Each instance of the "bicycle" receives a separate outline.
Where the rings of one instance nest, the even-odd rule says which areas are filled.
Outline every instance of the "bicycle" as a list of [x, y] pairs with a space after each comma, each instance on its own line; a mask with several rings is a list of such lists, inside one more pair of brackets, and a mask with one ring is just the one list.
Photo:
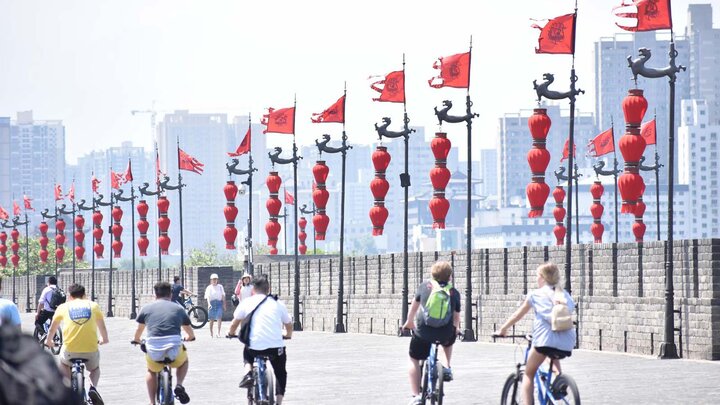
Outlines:
[[[426, 360], [421, 361], [422, 372], [421, 387], [421, 404], [425, 405], [429, 399], [431, 405], [442, 405], [444, 398], [445, 369], [437, 358], [438, 349], [441, 344], [441, 341], [434, 341], [430, 348], [430, 352]], [[399, 336], [403, 336], [403, 332], [408, 329], [401, 329], [398, 333]], [[411, 335], [414, 335], [414, 330], [411, 330]]]
[[93, 404], [92, 400], [89, 398], [88, 393], [85, 389], [85, 363], [88, 359], [80, 358], [71, 358], [70, 361], [72, 363], [71, 370], [71, 387], [74, 392], [78, 395], [85, 404]]
[[[159, 363], [163, 363], [163, 368], [157, 375], [157, 384], [156, 399], [159, 405], [169, 405], [174, 404], [175, 395], [172, 388], [172, 375], [170, 365], [174, 360], [166, 357]], [[129, 342], [133, 345], [139, 345], [142, 352], [147, 353], [145, 340], [141, 340], [140, 342], [134, 341]], [[190, 340], [183, 339], [183, 341], [188, 341]]]
[[[270, 360], [269, 356], [261, 355], [254, 358], [252, 373], [252, 377], [253, 385], [247, 388], [248, 392], [247, 398], [249, 405], [275, 405], [275, 380], [274, 373], [269, 373], [267, 364]], [[227, 339], [238, 338], [238, 335], [227, 335]], [[289, 337], [283, 336], [283, 340], [288, 340]]]
[[[552, 371], [552, 365], [549, 367], [542, 363], [536, 373], [534, 379], [535, 391], [537, 395], [539, 405], [558, 404], [580, 404], [580, 397], [576, 382], [572, 377], [564, 373], [555, 376]], [[517, 363], [516, 367], [516, 371], [508, 376], [504, 385], [501, 396], [501, 404], [510, 405], [516, 405], [523, 404], [521, 389], [524, 372], [524, 367], [527, 362], [528, 357], [532, 344], [532, 335], [512, 335], [502, 336], [494, 335], [493, 340], [497, 338], [521, 338], [527, 340], [528, 344], [525, 350], [524, 359], [523, 363]]]
[[[43, 348], [47, 347], [45, 343], [47, 336], [51, 323], [51, 319], [49, 319], [41, 326], [36, 326], [33, 333], [33, 337], [38, 341]], [[62, 332], [60, 328], [58, 328], [54, 337], [54, 347], [50, 350], [53, 355], [57, 355], [60, 353], [63, 342]]]
[[[186, 310], [191, 321], [191, 327], [194, 329], [199, 329], [203, 327], [208, 321], [208, 313], [206, 309], [198, 305], [195, 305], [192, 300], [192, 296], [188, 296], [184, 301], [183, 305]], [[198, 295], [192, 295], [196, 297]]]

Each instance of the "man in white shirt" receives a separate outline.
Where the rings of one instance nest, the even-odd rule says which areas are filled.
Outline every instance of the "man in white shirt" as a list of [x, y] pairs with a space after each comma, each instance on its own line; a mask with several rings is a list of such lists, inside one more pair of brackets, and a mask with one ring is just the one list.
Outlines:
[[[246, 318], [255, 310], [251, 319], [250, 344], [245, 346], [243, 354], [246, 369], [248, 372], [240, 383], [240, 388], [247, 388], [252, 386], [252, 365], [256, 356], [267, 356], [273, 368], [277, 382], [276, 389], [276, 403], [281, 405], [284, 396], [287, 379], [286, 363], [287, 358], [285, 345], [283, 339], [290, 339], [292, 334], [292, 321], [284, 304], [278, 301], [276, 297], [269, 295], [270, 286], [266, 275], [259, 275], [252, 280], [253, 295], [242, 301], [235, 311], [234, 318], [229, 332], [229, 336], [234, 336], [239, 325]], [[286, 333], [283, 337], [283, 327]]]
[[37, 329], [39, 329], [39, 333], [44, 334], [43, 324], [49, 319], [52, 319], [55, 313], [55, 308], [53, 308], [51, 304], [53, 292], [57, 288], [57, 278], [51, 275], [48, 279], [48, 285], [42, 290], [38, 304], [35, 324]]

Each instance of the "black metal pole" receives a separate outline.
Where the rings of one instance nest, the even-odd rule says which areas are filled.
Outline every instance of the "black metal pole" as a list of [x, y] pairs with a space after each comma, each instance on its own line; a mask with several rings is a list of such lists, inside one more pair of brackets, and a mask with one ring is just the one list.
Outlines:
[[341, 189], [341, 207], [340, 230], [340, 252], [339, 277], [337, 311], [336, 317], [337, 317], [335, 332], [338, 333], [345, 333], [346, 329], [344, 323], [343, 315], [344, 303], [344, 232], [345, 210], [345, 189], [346, 173], [347, 137], [344, 129], [343, 131], [342, 140], [342, 149]]
[[[91, 258], [92, 256], [91, 265], [91, 300], [96, 302], [95, 285], [95, 274], [96, 270], [95, 257], [95, 252], [94, 248], [95, 244], [94, 235], [93, 237], [93, 249], [91, 249]], [[94, 214], [96, 211], [96, 205], [95, 200], [93, 195], [92, 198], [92, 213]], [[94, 221], [93, 223], [93, 230], [94, 228]], [[92, 236], [92, 231], [91, 234]]]
[[131, 224], [132, 232], [131, 230], [132, 240], [132, 262], [131, 285], [131, 308], [130, 319], [135, 319], [137, 315], [136, 290], [136, 255], [135, 251], [136, 247], [135, 236], [135, 198], [133, 185], [131, 183]]
[[[575, 96], [570, 96], [569, 138], [568, 143], [568, 179], [567, 183], [568, 191], [568, 205], [566, 246], [565, 257], [565, 290], [571, 294], [572, 243], [572, 211], [573, 179], [572, 172], [574, 165], [574, 153], [575, 149], [574, 138]], [[571, 93], [575, 93], [575, 85], [577, 78], [575, 72], [574, 63], [571, 72]]]
[[[464, 324], [463, 341], [471, 342], [476, 340], [472, 325], [472, 224], [472, 193], [473, 189], [472, 184], [472, 119], [468, 119], [467, 122], [467, 204], [466, 221], [466, 269], [465, 310]], [[469, 114], [472, 103], [468, 94], [466, 99], [467, 113]]]
[[[302, 332], [303, 328], [300, 318], [299, 303], [300, 275], [298, 248], [298, 212], [297, 203], [293, 204], [294, 210], [294, 239], [295, 243], [294, 256], [294, 262], [295, 266], [294, 273], [293, 310], [294, 323], [293, 330]], [[297, 165], [298, 157], [297, 153], [298, 149], [295, 140], [295, 135], [293, 135], [293, 157], [294, 195], [297, 196]]]
[[72, 259], [72, 282], [75, 283], [76, 275], [76, 261], [75, 250], [76, 246], [75, 233], [76, 232], [75, 225], [76, 208], [74, 202], [72, 202], [72, 233], [71, 237], [72, 241], [72, 249], [71, 253]]
[[660, 167], [659, 160], [659, 156], [657, 152], [657, 144], [656, 146], [655, 155], [656, 165], [657, 167], [655, 171], [656, 189], [656, 208], [657, 236], [656, 240], [659, 241], [661, 240], [661, 236], [660, 213], [660, 196], [659, 175]]
[[113, 220], [112, 214], [114, 197], [112, 191], [110, 193], [109, 214], [110, 212], [109, 219], [110, 225], [108, 234], [110, 241], [109, 246], [110, 248], [108, 252], [109, 256], [108, 284], [108, 297], [107, 310], [106, 317], [113, 317], [112, 303], [112, 299], [113, 290], [112, 292], [113, 276], [113, 257], [114, 253], [112, 248], [113, 236], [112, 230]]
[[614, 212], [615, 230], [615, 244], [619, 243], [619, 225], [618, 220], [619, 222], [618, 213], [619, 210], [618, 205], [618, 162], [616, 156], [614, 159], [614, 196], [615, 208]]
[[579, 224], [580, 220], [579, 215], [579, 180], [578, 165], [574, 163], [574, 171], [575, 193], [575, 207], [576, 229], [576, 244], [580, 245], [580, 237]]
[[284, 204], [283, 208], [284, 212], [283, 219], [284, 242], [284, 252], [286, 256], [288, 254], [287, 235], [287, 204]]
[[[159, 222], [156, 221], [158, 226], [157, 227], [157, 244], [156, 242], [157, 247], [158, 259], [157, 280], [158, 282], [162, 281], [162, 250], [160, 246], [159, 238], [161, 233]], [[161, 216], [159, 207], [157, 203], [159, 203], [161, 195], [161, 192], [158, 188], [156, 205], [157, 211], [157, 215], [158, 221]]]
[[[316, 230], [314, 224], [313, 225], [313, 255], [317, 255], [316, 236]], [[316, 207], [314, 202], [313, 200], [312, 208], [313, 216], [316, 211]]]
[[180, 236], [180, 273], [181, 283], [185, 286], [185, 278], [184, 255], [184, 248], [183, 225], [183, 210], [182, 187], [183, 189], [182, 181], [182, 177], [178, 169], [178, 188], [179, 202]]
[[31, 305], [30, 294], [30, 271], [29, 248], [29, 222], [27, 212], [25, 212], [25, 220], [26, 242], [26, 312], [31, 312], [30, 305]]
[[247, 183], [249, 190], [248, 196], [249, 212], [248, 216], [249, 220], [248, 233], [248, 272], [250, 275], [254, 275], [253, 250], [252, 242], [253, 220], [252, 202], [253, 188], [253, 183], [252, 179], [253, 175], [253, 164], [252, 155], [250, 152], [249, 159], [249, 169], [250, 171]]

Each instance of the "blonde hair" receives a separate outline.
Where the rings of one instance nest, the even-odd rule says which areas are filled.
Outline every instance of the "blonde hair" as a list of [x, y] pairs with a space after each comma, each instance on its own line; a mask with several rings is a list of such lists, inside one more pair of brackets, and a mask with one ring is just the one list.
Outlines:
[[439, 261], [432, 265], [431, 270], [431, 274], [432, 278], [439, 282], [447, 282], [449, 281], [453, 271], [451, 266], [449, 262], [443, 261]]
[[547, 262], [537, 267], [537, 272], [545, 281], [547, 285], [554, 286], [559, 283], [560, 279], [559, 269], [558, 269], [557, 265], [551, 262]]

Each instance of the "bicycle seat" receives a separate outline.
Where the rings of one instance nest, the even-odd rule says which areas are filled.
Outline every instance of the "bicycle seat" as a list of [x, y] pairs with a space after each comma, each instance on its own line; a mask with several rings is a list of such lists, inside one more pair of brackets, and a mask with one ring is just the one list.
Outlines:
[[71, 358], [69, 359], [71, 363], [81, 362], [82, 363], [86, 363], [88, 360], [89, 359], [81, 358]]
[[166, 358], [162, 359], [164, 360], [159, 362], [160, 363], [167, 365], [171, 364], [174, 360], [171, 359], [166, 357]]

